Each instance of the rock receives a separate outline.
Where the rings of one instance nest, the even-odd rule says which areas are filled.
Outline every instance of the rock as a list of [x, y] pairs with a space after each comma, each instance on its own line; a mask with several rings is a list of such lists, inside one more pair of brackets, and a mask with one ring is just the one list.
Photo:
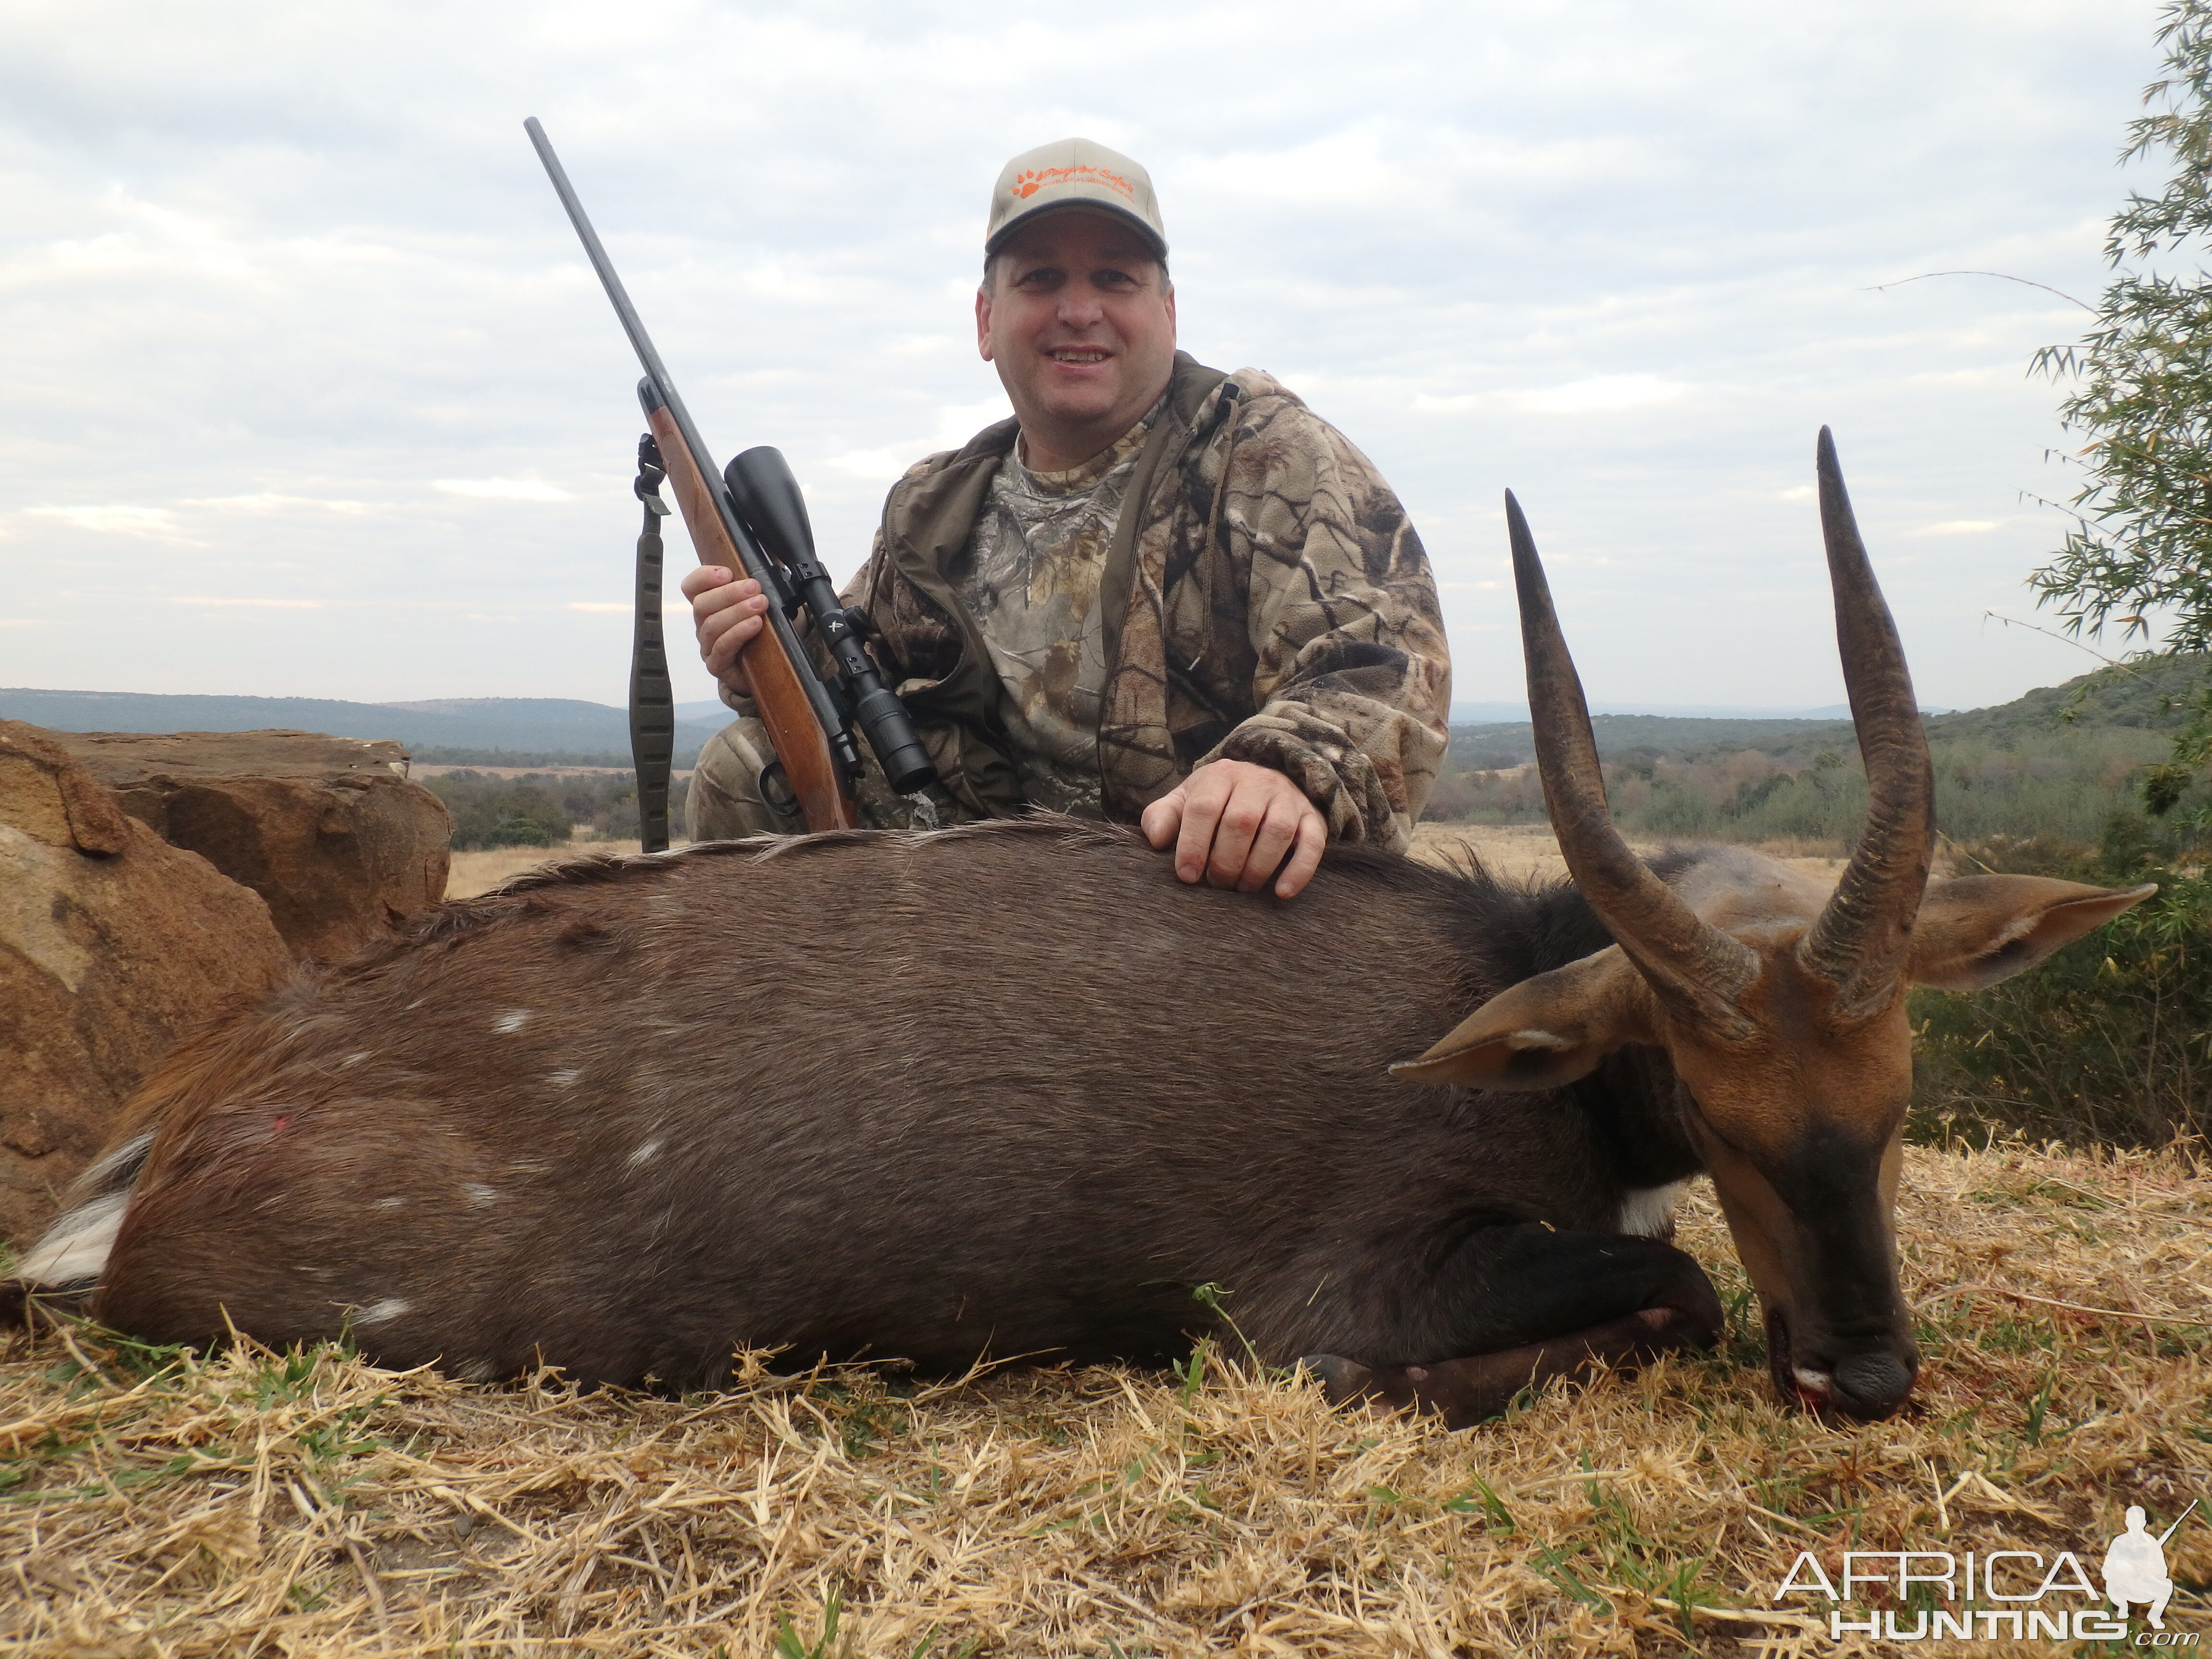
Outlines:
[[445, 895], [452, 819], [435, 795], [406, 779], [408, 758], [401, 745], [284, 730], [231, 733], [50, 733], [52, 739], [119, 796], [124, 810], [172, 844], [200, 854], [227, 876], [260, 894], [295, 958], [340, 960]]
[[290, 958], [262, 900], [192, 853], [167, 846], [40, 729], [0, 720], [0, 1237], [22, 1245], [50, 1218], [59, 1196], [108, 1137], [120, 1109], [147, 1073], [182, 1034], [249, 1006], [290, 970]]

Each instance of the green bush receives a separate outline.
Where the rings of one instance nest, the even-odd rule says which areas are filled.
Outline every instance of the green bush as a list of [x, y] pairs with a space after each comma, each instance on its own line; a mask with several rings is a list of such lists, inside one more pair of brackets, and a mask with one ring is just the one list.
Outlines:
[[1919, 1040], [1911, 1131], [1920, 1139], [2019, 1132], [2036, 1139], [2151, 1146], [2212, 1132], [2212, 880], [2186, 836], [2130, 811], [2112, 814], [2094, 848], [2046, 834], [2027, 838], [1992, 837], [1960, 848], [1960, 870], [2045, 875], [2116, 887], [2156, 881], [2159, 894], [2028, 972], [1974, 994], [1914, 992], [1911, 1008]]
[[518, 815], [503, 820], [494, 827], [486, 836], [486, 845], [496, 848], [523, 846], [536, 847], [549, 847], [553, 844], [550, 832], [545, 824], [532, 817]]
[[[471, 769], [421, 780], [445, 804], [455, 822], [451, 844], [457, 851], [514, 846], [549, 847], [578, 840], [628, 840], [639, 836], [637, 790], [633, 775], [617, 772], [562, 775], [532, 773], [514, 779]], [[687, 779], [677, 779], [671, 789], [671, 822], [680, 829]]]

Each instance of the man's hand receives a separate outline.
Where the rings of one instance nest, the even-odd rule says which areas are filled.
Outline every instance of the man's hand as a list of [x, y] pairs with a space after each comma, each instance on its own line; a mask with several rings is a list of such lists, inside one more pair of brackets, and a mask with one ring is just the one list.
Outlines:
[[757, 580], [740, 578], [721, 565], [701, 565], [684, 574], [679, 586], [692, 606], [696, 635], [702, 660], [716, 679], [740, 694], [750, 694], [749, 681], [738, 653], [763, 629], [769, 603]]
[[1178, 787], [1146, 808], [1140, 826], [1156, 849], [1176, 842], [1176, 872], [1181, 880], [1250, 892], [1273, 880], [1276, 896], [1289, 900], [1304, 889], [1319, 865], [1327, 840], [1327, 823], [1313, 804], [1287, 776], [1269, 768], [1230, 759], [1201, 765]]

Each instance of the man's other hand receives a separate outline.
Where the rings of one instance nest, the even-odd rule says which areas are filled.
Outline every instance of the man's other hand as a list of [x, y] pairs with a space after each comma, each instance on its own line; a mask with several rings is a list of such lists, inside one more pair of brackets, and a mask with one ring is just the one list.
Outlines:
[[705, 665], [718, 681], [740, 694], [750, 694], [749, 680], [738, 654], [762, 631], [769, 603], [757, 580], [741, 578], [720, 565], [701, 565], [684, 574], [680, 589], [691, 604], [699, 648]]
[[1275, 896], [1289, 900], [1304, 889], [1318, 866], [1327, 840], [1327, 823], [1313, 804], [1287, 776], [1267, 767], [1224, 759], [1199, 767], [1176, 788], [1145, 809], [1140, 825], [1154, 848], [1175, 843], [1176, 873], [1182, 881], [1255, 891], [1273, 877]]

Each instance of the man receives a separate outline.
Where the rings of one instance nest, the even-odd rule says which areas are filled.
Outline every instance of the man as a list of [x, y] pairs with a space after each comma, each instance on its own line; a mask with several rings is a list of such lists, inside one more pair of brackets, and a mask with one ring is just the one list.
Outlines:
[[[1294, 896], [1332, 839], [1405, 849], [1446, 744], [1449, 664], [1429, 564], [1401, 504], [1363, 455], [1270, 377], [1255, 369], [1224, 376], [1176, 350], [1176, 307], [1159, 211], [1144, 168], [1101, 145], [1075, 138], [1030, 151], [1006, 165], [994, 191], [975, 312], [979, 351], [996, 367], [1016, 416], [911, 468], [890, 491], [870, 559], [845, 595], [865, 610], [939, 776], [924, 797], [893, 797], [872, 766], [859, 793], [865, 822], [932, 826], [1041, 808], [1139, 823], [1185, 880]], [[687, 826], [695, 840], [804, 827], [762, 774], [773, 757], [748, 699], [740, 652], [764, 624], [759, 586], [709, 565], [684, 577], [703, 659], [742, 719], [708, 744], [691, 779]]]
[[2166, 1573], [2162, 1539], [2148, 1534], [2145, 1510], [2131, 1505], [2124, 1511], [2125, 1530], [2112, 1541], [2101, 1566], [2108, 1596], [2123, 1621], [2128, 1617], [2130, 1601], [2146, 1605], [2148, 1623], [2155, 1630], [2164, 1630], [2162, 1615], [2175, 1587]]

